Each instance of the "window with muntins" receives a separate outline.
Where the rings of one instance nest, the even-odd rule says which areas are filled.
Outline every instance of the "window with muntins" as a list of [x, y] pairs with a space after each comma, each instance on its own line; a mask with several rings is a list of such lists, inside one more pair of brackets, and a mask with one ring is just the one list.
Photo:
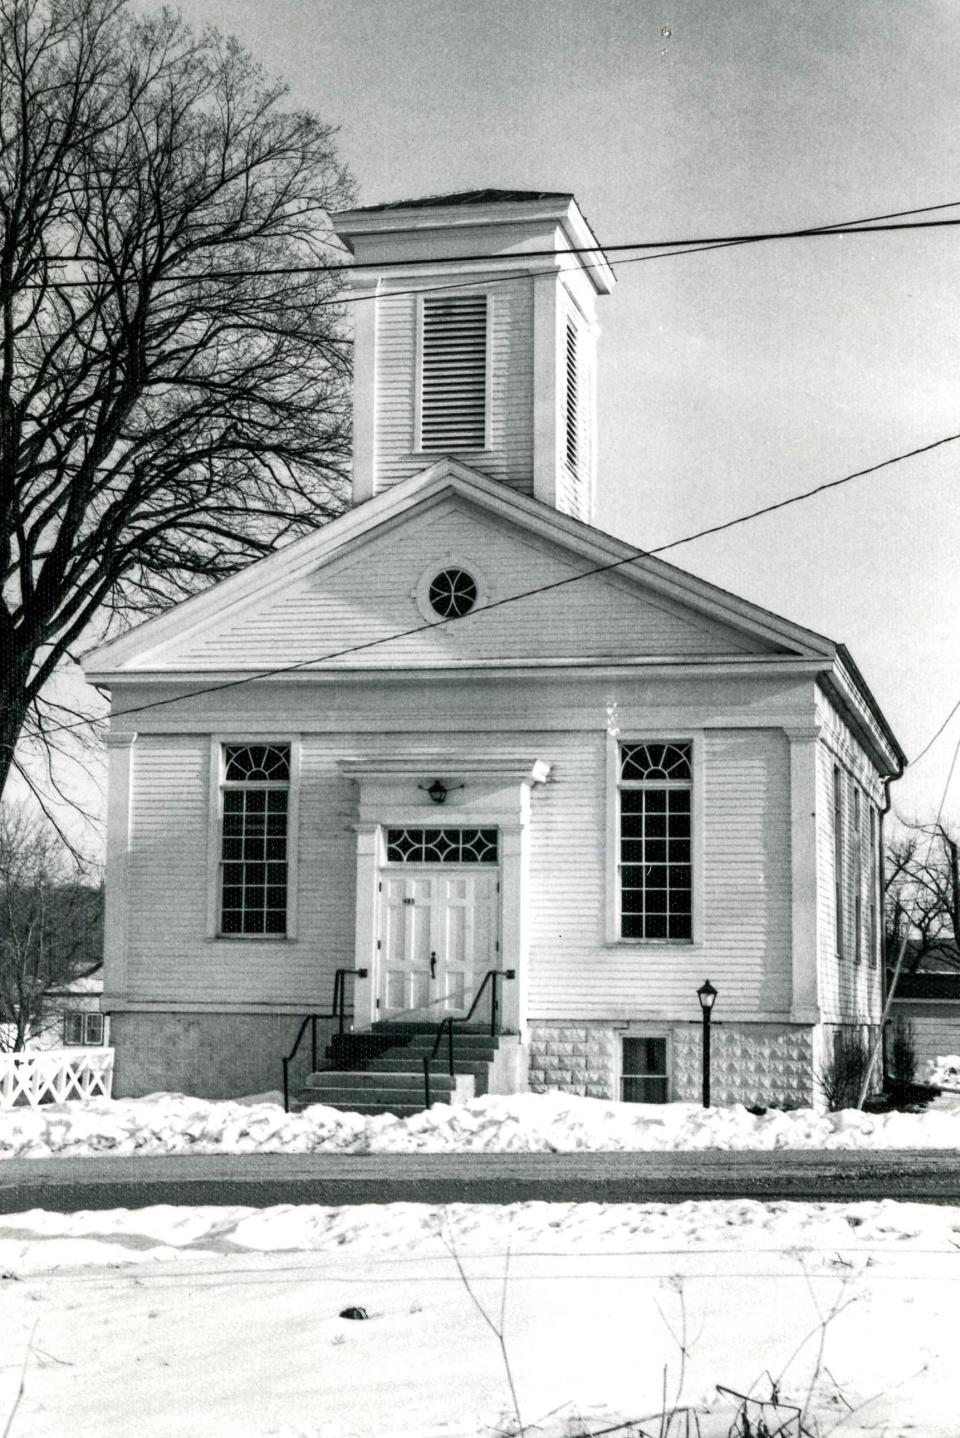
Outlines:
[[861, 793], [859, 787], [854, 786], [853, 795], [853, 862], [854, 884], [854, 959], [857, 964], [862, 963], [863, 951], [863, 898], [862, 809]]
[[287, 931], [289, 790], [290, 786], [290, 744], [227, 745], [223, 748], [222, 823], [220, 878], [220, 933], [225, 936], [240, 935], [284, 936]]
[[693, 916], [692, 891], [692, 745], [690, 741], [646, 742], [620, 744], [619, 807], [620, 937], [633, 939], [691, 941]]
[[68, 1011], [63, 1016], [63, 1046], [102, 1046], [104, 1042], [104, 1016], [98, 1012]]
[[486, 448], [487, 336], [487, 299], [485, 295], [465, 296], [424, 297], [422, 315], [420, 448], [425, 451], [449, 452]]
[[836, 945], [838, 955], [842, 957], [844, 950], [844, 871], [843, 778], [841, 768], [836, 764], [833, 769], [833, 813], [834, 829], [835, 903]]

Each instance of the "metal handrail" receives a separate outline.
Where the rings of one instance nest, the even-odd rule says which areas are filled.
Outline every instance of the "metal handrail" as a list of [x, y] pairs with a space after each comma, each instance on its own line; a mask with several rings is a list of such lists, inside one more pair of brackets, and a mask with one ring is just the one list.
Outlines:
[[423, 1056], [425, 1108], [431, 1107], [431, 1090], [430, 1079], [432, 1063], [438, 1052], [445, 1030], [447, 1034], [448, 1070], [450, 1078], [455, 1078], [453, 1034], [454, 1023], [466, 1025], [474, 1015], [487, 984], [491, 984], [491, 1001], [490, 1034], [494, 1037], [498, 1031], [499, 1006], [497, 979], [513, 980], [517, 976], [514, 969], [491, 969], [486, 972], [467, 1014], [460, 1016], [449, 1015], [441, 1021], [433, 1047], [429, 1055]]
[[333, 1018], [338, 1020], [338, 1031], [341, 1036], [344, 1032], [345, 1014], [346, 978], [350, 975], [366, 979], [368, 971], [364, 968], [358, 969], [338, 968], [335, 972], [333, 1000], [331, 1014], [312, 1013], [305, 1016], [302, 1022], [294, 1044], [289, 1054], [282, 1059], [284, 1112], [289, 1112], [289, 1067], [298, 1051], [308, 1026], [311, 1031], [311, 1072], [315, 1072], [317, 1068], [318, 1051], [317, 1038], [317, 1020]]

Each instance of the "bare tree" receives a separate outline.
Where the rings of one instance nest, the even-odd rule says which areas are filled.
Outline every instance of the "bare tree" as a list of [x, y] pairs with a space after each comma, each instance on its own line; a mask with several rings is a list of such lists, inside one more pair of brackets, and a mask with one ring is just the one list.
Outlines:
[[30, 817], [24, 807], [0, 806], [0, 1050], [20, 1051], [29, 1039], [42, 1032], [50, 1019], [51, 995], [71, 983], [97, 972], [102, 964], [102, 890], [68, 868], [60, 838], [41, 821]]
[[45, 707], [44, 688], [82, 635], [167, 605], [329, 518], [341, 508], [349, 432], [346, 343], [336, 302], [338, 275], [315, 267], [338, 262], [327, 211], [351, 202], [351, 182], [336, 158], [331, 128], [309, 113], [285, 109], [284, 87], [269, 81], [237, 43], [209, 30], [197, 37], [170, 11], [144, 18], [122, 0], [0, 0], [0, 648], [0, 794], [22, 737], [43, 743], [63, 716]]
[[919, 823], [908, 824], [888, 843], [885, 865], [885, 926], [887, 957], [893, 961], [906, 935], [904, 971], [913, 974], [932, 955], [942, 964], [960, 968], [960, 843], [943, 822]]

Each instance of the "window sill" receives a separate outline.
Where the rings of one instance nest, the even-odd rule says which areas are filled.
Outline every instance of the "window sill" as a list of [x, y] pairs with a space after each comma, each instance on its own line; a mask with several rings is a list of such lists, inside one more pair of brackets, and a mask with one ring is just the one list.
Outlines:
[[209, 934], [205, 936], [205, 942], [216, 943], [230, 943], [237, 942], [241, 943], [262, 942], [271, 944], [291, 942], [296, 940], [296, 935], [282, 934]]
[[660, 950], [667, 949], [689, 952], [702, 950], [704, 945], [702, 940], [660, 939], [618, 937], [607, 937], [604, 941], [604, 948], [623, 948]]
[[482, 459], [491, 457], [494, 452], [489, 446], [469, 449], [421, 450], [410, 451], [402, 457], [406, 460], [421, 462], [436, 462], [445, 457]]

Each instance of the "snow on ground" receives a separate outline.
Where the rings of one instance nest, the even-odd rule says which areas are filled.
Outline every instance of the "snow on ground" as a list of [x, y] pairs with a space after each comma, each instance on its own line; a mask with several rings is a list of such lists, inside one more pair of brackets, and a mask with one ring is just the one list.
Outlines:
[[0, 1158], [188, 1153], [421, 1152], [675, 1150], [960, 1148], [960, 1099], [945, 1097], [923, 1114], [868, 1114], [853, 1109], [831, 1114], [806, 1109], [753, 1114], [741, 1106], [705, 1109], [693, 1104], [646, 1105], [626, 1104], [555, 1093], [479, 1097], [460, 1107], [440, 1104], [406, 1119], [342, 1113], [320, 1104], [288, 1116], [272, 1095], [237, 1102], [211, 1102], [177, 1094], [158, 1094], [136, 1100], [97, 1100], [0, 1111]]
[[[459, 1438], [517, 1432], [504, 1353], [527, 1435], [573, 1438], [645, 1418], [620, 1434], [659, 1434], [664, 1390], [670, 1407], [695, 1406], [698, 1422], [680, 1420], [665, 1431], [720, 1438], [731, 1431], [738, 1402], [716, 1386], [767, 1400], [776, 1384], [782, 1406], [749, 1412], [787, 1435], [798, 1431], [785, 1402], [807, 1408], [805, 1431], [844, 1438], [956, 1438], [955, 1317], [960, 1261], [960, 1209], [881, 1202], [817, 1205], [743, 1201], [657, 1205], [557, 1204], [239, 1208], [153, 1208], [58, 1215], [37, 1210], [0, 1218], [0, 1425], [12, 1414], [9, 1438], [98, 1438], [105, 1432], [155, 1438], [174, 1433], [203, 1438]], [[364, 1309], [366, 1321], [340, 1317], [348, 1306]]]
[[[747, 1431], [736, 1415], [744, 1393], [753, 1431], [797, 1433], [796, 1409], [805, 1409], [804, 1432], [840, 1438], [957, 1438], [955, 1338], [960, 1258], [960, 1208], [881, 1202], [824, 1204], [729, 1201], [669, 1205], [585, 1204], [166, 1207], [59, 1214], [38, 1210], [0, 1217], [0, 1430], [15, 1438], [188, 1435], [204, 1438], [501, 1438], [518, 1432], [517, 1407], [529, 1438], [575, 1438], [600, 1432], [716, 1438]], [[477, 1100], [459, 1109], [441, 1105], [407, 1120], [342, 1114], [320, 1105], [288, 1117], [271, 1094], [223, 1104], [165, 1093], [134, 1101], [92, 1101], [0, 1112], [0, 1156], [257, 1152], [552, 1151], [821, 1148], [960, 1148], [960, 1099], [945, 1096], [924, 1114], [834, 1114], [618, 1104], [553, 1093]], [[697, 1417], [661, 1423], [665, 1392], [670, 1409], [693, 1405]], [[340, 1317], [349, 1306], [365, 1310], [366, 1321]], [[759, 1407], [775, 1388], [781, 1404]]]

